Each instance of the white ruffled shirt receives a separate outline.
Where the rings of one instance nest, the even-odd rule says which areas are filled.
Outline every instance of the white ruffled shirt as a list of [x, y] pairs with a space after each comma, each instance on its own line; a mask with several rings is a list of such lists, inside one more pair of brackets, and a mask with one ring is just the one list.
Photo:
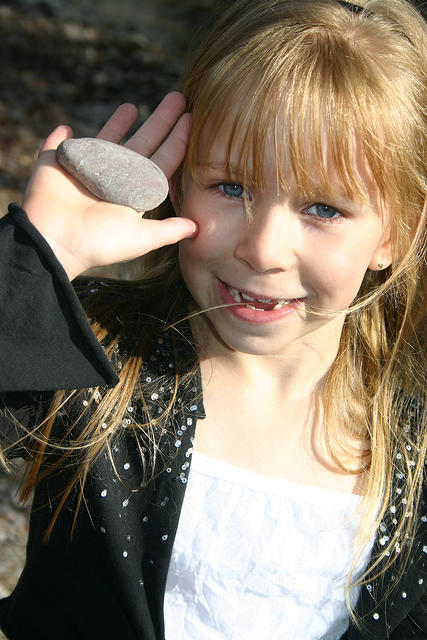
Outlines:
[[[194, 452], [188, 483], [169, 570], [165, 600], [166, 640], [338, 640], [348, 627], [348, 616], [345, 604], [345, 582], [355, 554], [355, 539], [361, 516], [355, 512], [361, 500], [360, 496], [303, 485], [245, 470]], [[366, 549], [357, 567], [356, 576], [365, 569], [371, 548]], [[350, 603], [354, 606], [359, 592], [357, 588], [350, 591]]]

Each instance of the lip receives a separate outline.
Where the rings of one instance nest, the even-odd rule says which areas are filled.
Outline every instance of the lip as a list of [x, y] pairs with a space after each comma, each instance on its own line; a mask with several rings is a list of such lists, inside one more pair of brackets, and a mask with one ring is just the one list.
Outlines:
[[[259, 311], [249, 308], [243, 304], [237, 306], [235, 301], [228, 291], [227, 286], [234, 288], [232, 285], [227, 285], [221, 280], [217, 278], [217, 289], [220, 299], [223, 304], [234, 304], [235, 306], [222, 309], [225, 311], [244, 321], [256, 324], [268, 324], [279, 320], [294, 313], [301, 304], [303, 299], [296, 299], [287, 305], [278, 309], [273, 309], [269, 311]], [[270, 299], [279, 299], [257, 294], [245, 290], [237, 289], [241, 292], [255, 298], [259, 298], [264, 297]]]

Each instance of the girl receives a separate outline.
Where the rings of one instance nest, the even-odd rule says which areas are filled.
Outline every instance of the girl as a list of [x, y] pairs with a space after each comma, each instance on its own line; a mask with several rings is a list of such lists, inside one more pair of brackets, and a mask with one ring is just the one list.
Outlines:
[[[1, 223], [2, 369], [4, 458], [23, 454], [29, 462], [22, 497], [34, 492], [27, 562], [14, 593], [0, 603], [1, 626], [9, 638], [240, 639], [258, 638], [297, 639], [425, 638], [427, 623], [424, 607], [427, 544], [421, 492], [425, 446], [421, 333], [425, 197], [425, 24], [407, 0], [360, 0], [357, 5], [336, 0], [239, 0], [232, 4], [202, 47], [188, 73], [183, 91], [190, 116], [180, 94], [170, 94], [126, 146], [150, 157], [172, 178], [170, 194], [177, 218], [161, 209], [143, 220], [131, 209], [97, 201], [57, 168], [54, 149], [72, 131], [61, 126], [48, 137], [24, 198], [23, 210], [14, 204]], [[69, 281], [90, 267], [133, 258], [157, 248], [144, 262], [144, 277], [138, 283], [77, 283], [91, 328]], [[124, 104], [110, 119], [98, 136], [119, 143], [136, 117], [135, 108]]]

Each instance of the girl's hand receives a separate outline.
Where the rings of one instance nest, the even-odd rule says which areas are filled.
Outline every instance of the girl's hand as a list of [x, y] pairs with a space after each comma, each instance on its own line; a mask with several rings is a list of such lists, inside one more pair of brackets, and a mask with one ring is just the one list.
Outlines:
[[[66, 126], [59, 126], [48, 136], [41, 149], [38, 160], [24, 196], [23, 207], [32, 223], [46, 239], [67, 273], [70, 280], [89, 268], [133, 259], [161, 246], [172, 244], [197, 232], [196, 224], [190, 219], [175, 217], [160, 221], [144, 219], [132, 209], [99, 201], [60, 168], [56, 161], [55, 150], [62, 141], [73, 136], [72, 130]], [[183, 114], [185, 103], [182, 94], [174, 92], [167, 95], [150, 117], [124, 145], [129, 148], [152, 159], [170, 179], [184, 158], [189, 130], [189, 114]], [[119, 107], [101, 130], [97, 137], [119, 143], [139, 116], [136, 107], [128, 103]]]

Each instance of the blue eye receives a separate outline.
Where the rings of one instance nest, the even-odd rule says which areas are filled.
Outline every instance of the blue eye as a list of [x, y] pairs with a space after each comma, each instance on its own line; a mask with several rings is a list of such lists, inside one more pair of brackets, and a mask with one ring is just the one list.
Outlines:
[[236, 183], [222, 183], [217, 186], [227, 197], [238, 198], [242, 198], [244, 194], [244, 188], [240, 185]]
[[320, 203], [315, 203], [317, 204], [312, 205], [305, 210], [305, 212], [315, 217], [328, 220], [339, 218], [341, 214], [338, 210], [331, 206]]

